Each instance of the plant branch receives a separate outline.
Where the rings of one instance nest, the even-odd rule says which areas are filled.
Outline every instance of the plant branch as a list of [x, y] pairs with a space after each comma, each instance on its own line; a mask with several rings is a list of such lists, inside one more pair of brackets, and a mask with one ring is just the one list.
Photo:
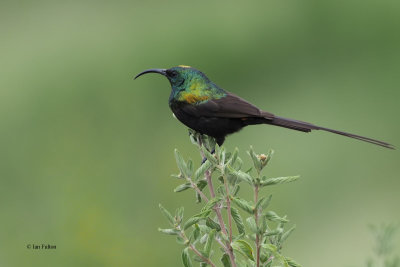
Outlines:
[[[258, 230], [258, 223], [259, 219], [258, 208], [256, 208], [254, 213], [257, 230], [256, 237], [256, 242], [255, 240], [256, 246], [256, 266], [259, 267], [260, 265], [260, 238]], [[254, 189], [254, 201], [255, 205], [257, 204], [258, 200], [259, 185], [257, 184], [255, 184]]]
[[231, 205], [230, 194], [228, 182], [225, 174], [223, 174], [223, 178], [225, 187], [226, 194], [227, 210], [228, 217], [229, 233], [229, 238], [231, 244], [232, 242], [232, 226], [231, 209]]
[[205, 262], [213, 267], [217, 267], [216, 266], [210, 259], [206, 257], [201, 253], [197, 249], [194, 245], [190, 243], [190, 241], [186, 236], [184, 232], [178, 227], [179, 230], [181, 230], [180, 235], [188, 244], [188, 247], [197, 255]]
[[192, 186], [200, 196], [203, 200], [204, 201], [207, 203], [209, 201], [206, 195], [200, 190], [196, 184], [197, 183], [194, 183], [192, 179], [188, 178], [187, 177], [187, 181], [189, 181]]
[[203, 261], [210, 265], [214, 267], [216, 267], [216, 266], [211, 260], [211, 259], [205, 257], [196, 249], [194, 245], [190, 244], [189, 247], [192, 251], [202, 259], [203, 259]]
[[[214, 210], [217, 216], [221, 229], [222, 233], [228, 236], [223, 219], [221, 212], [221, 204], [217, 203], [214, 208]], [[232, 267], [236, 267], [235, 257], [233, 251], [231, 244], [232, 239], [230, 235], [230, 242], [228, 241], [227, 240], [225, 250], [229, 257], [231, 262]], [[212, 181], [211, 172], [212, 171], [208, 170], [205, 173], [206, 180], [209, 187], [211, 197], [213, 198], [215, 197], [215, 193]], [[200, 135], [197, 139], [199, 147], [200, 153], [203, 160], [205, 157], [204, 153], [201, 148], [202, 146], [202, 140]]]

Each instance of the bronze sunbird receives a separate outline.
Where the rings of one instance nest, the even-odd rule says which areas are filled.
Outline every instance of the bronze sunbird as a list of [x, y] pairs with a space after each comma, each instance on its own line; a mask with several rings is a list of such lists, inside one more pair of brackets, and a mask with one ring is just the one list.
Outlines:
[[394, 149], [394, 146], [385, 142], [349, 133], [319, 126], [310, 123], [278, 116], [266, 111], [264, 111], [236, 95], [224, 90], [212, 82], [205, 74], [198, 70], [188, 66], [181, 65], [168, 69], [148, 69], [138, 74], [135, 78], [148, 73], [157, 73], [166, 77], [169, 81], [172, 88], [169, 100], [169, 105], [176, 118], [188, 127], [198, 132], [215, 138], [218, 145], [222, 145], [227, 135], [234, 133], [249, 125], [264, 124], [268, 124], [288, 128], [294, 130], [305, 132], [310, 132], [313, 130], [322, 130], [356, 139], [378, 145], [387, 148]]

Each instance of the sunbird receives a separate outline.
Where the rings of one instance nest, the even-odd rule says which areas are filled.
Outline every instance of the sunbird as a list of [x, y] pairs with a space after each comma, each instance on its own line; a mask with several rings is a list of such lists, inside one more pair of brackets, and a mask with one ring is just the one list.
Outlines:
[[185, 125], [195, 131], [215, 138], [217, 144], [221, 146], [224, 142], [227, 135], [234, 133], [249, 125], [266, 124], [278, 126], [302, 132], [310, 132], [313, 130], [321, 130], [345, 136], [367, 142], [394, 150], [394, 146], [385, 142], [349, 133], [319, 126], [310, 123], [278, 116], [266, 111], [262, 110], [238, 96], [221, 88], [214, 83], [202, 72], [192, 67], [183, 65], [166, 69], [148, 69], [138, 74], [135, 79], [142, 75], [149, 73], [157, 73], [163, 75], [169, 80], [172, 89], [169, 98], [169, 105], [176, 118]]

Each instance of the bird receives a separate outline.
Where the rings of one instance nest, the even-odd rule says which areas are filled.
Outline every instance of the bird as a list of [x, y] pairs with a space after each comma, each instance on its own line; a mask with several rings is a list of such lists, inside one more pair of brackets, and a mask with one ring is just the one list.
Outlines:
[[198, 133], [207, 135], [213, 137], [218, 145], [220, 146], [224, 143], [226, 136], [239, 131], [243, 128], [250, 125], [265, 124], [283, 127], [289, 129], [307, 133], [316, 130], [321, 130], [356, 139], [391, 149], [396, 149], [393, 145], [382, 141], [320, 126], [315, 125], [307, 122], [278, 116], [259, 108], [240, 97], [223, 89], [214, 83], [202, 72], [192, 67], [184, 65], [180, 65], [167, 69], [148, 69], [139, 73], [134, 79], [149, 73], [155, 73], [163, 75], [169, 80], [171, 87], [171, 92], [169, 98], [169, 106], [176, 118], [185, 125]]

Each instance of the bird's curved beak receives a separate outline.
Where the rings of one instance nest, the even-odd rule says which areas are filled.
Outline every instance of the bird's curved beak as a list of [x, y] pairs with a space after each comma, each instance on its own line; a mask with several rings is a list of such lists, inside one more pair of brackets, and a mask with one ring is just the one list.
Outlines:
[[146, 70], [140, 73], [133, 78], [135, 79], [141, 76], [142, 75], [149, 73], [156, 73], [166, 76], [166, 69], [150, 69]]

